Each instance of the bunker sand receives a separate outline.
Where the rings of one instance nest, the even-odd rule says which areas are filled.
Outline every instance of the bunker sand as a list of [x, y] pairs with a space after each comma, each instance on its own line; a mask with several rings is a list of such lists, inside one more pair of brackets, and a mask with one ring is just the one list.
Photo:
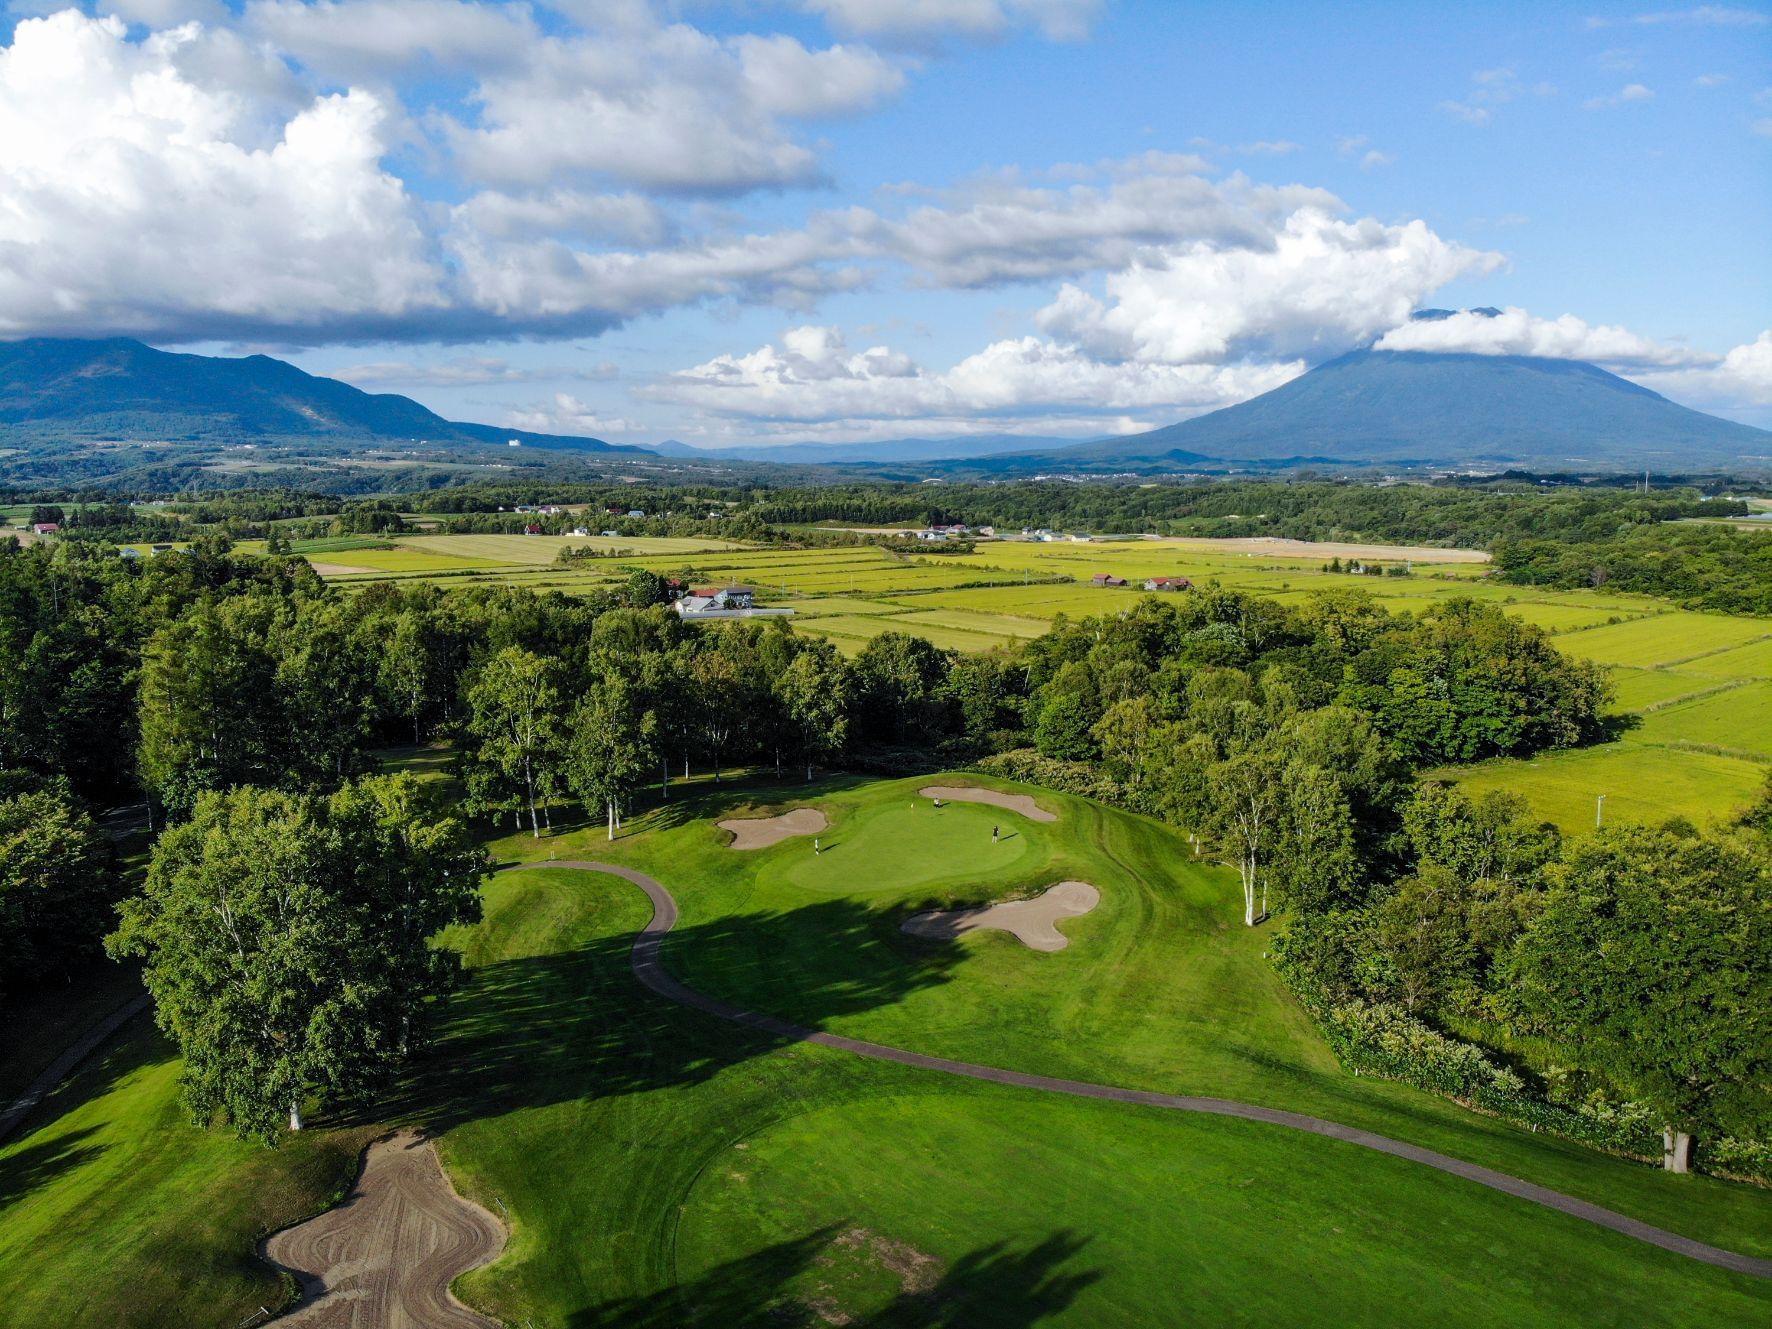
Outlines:
[[736, 850], [751, 850], [765, 848], [789, 838], [818, 834], [828, 829], [829, 823], [824, 813], [814, 808], [798, 808], [775, 817], [724, 820], [717, 823], [718, 827], [731, 833], [733, 838], [729, 847]]
[[1100, 901], [1099, 891], [1092, 884], [1069, 879], [1051, 886], [1037, 898], [963, 910], [923, 912], [904, 920], [900, 929], [908, 934], [931, 939], [951, 940], [972, 931], [988, 929], [1006, 931], [1032, 950], [1050, 952], [1066, 949], [1070, 940], [1057, 930], [1058, 921], [1090, 913]]
[[445, 1177], [431, 1142], [406, 1129], [368, 1146], [358, 1180], [342, 1204], [306, 1222], [272, 1235], [262, 1246], [266, 1258], [295, 1276], [303, 1297], [296, 1309], [273, 1322], [291, 1329], [498, 1329], [495, 1323], [463, 1307], [449, 1292], [449, 1284], [461, 1273], [491, 1261], [504, 1247], [505, 1230], [489, 1212], [459, 1196]]
[[928, 786], [918, 790], [921, 795], [936, 800], [985, 804], [1015, 812], [1036, 822], [1048, 823], [1057, 821], [1057, 815], [1040, 807], [1031, 795], [1011, 794], [985, 788], [954, 786]]

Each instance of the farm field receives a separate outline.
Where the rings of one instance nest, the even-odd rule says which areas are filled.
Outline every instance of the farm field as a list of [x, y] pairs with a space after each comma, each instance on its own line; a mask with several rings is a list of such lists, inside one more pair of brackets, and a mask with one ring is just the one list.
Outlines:
[[1520, 761], [1496, 761], [1448, 773], [1470, 790], [1509, 789], [1525, 795], [1536, 810], [1569, 832], [1593, 827], [1596, 800], [1604, 793], [1607, 820], [1653, 822], [1677, 814], [1700, 824], [1728, 819], [1754, 798], [1772, 767], [1772, 621], [1675, 611], [1557, 636], [1556, 645], [1570, 654], [1608, 664], [1616, 687], [1614, 711], [1635, 721], [1614, 744]]
[[[172, 1092], [177, 1064], [144, 1021], [0, 1156], [0, 1303], [29, 1323], [236, 1327], [273, 1289], [244, 1256], [257, 1232], [323, 1204], [362, 1137], [386, 1123], [425, 1122], [457, 1184], [510, 1223], [506, 1254], [457, 1284], [468, 1302], [513, 1324], [560, 1325], [1105, 1325], [1210, 1322], [1228, 1304], [1249, 1324], [1626, 1324], [1643, 1305], [1678, 1306], [1687, 1326], [1754, 1324], [1772, 1311], [1771, 1288], [1392, 1157], [1262, 1124], [1076, 1100], [869, 1060], [724, 1023], [645, 993], [628, 970], [628, 942], [650, 911], [638, 890], [615, 878], [552, 867], [542, 855], [630, 864], [666, 882], [684, 910], [663, 951], [668, 970], [709, 993], [831, 1030], [1022, 1070], [1295, 1107], [1421, 1143], [1745, 1252], [1772, 1252], [1772, 1193], [1700, 1177], [1681, 1178], [1507, 1126], [1423, 1093], [1342, 1072], [1260, 955], [1267, 934], [1234, 926], [1239, 894], [1229, 871], [1194, 863], [1177, 831], [1045, 790], [1032, 792], [1059, 819], [1039, 824], [1000, 809], [919, 798], [924, 779], [751, 789], [687, 786], [611, 844], [596, 827], [491, 842], [494, 858], [532, 864], [487, 882], [485, 920], [450, 934], [471, 968], [432, 1054], [371, 1125], [327, 1122], [275, 1153], [188, 1126]], [[1100, 906], [1065, 926], [1069, 949], [1040, 954], [997, 932], [946, 943], [911, 939], [896, 926], [911, 911], [1021, 893], [1065, 877], [1098, 885]], [[829, 816], [823, 855], [801, 838], [739, 854], [713, 821], [805, 805]], [[199, 1209], [197, 1179], [223, 1171], [242, 1182]]]
[[1608, 666], [1618, 688], [1614, 711], [1641, 718], [1618, 742], [1590, 752], [1545, 758], [1529, 769], [1502, 762], [1455, 774], [1476, 788], [1509, 787], [1525, 794], [1541, 812], [1571, 831], [1591, 826], [1593, 797], [1610, 792], [1612, 816], [1652, 818], [1675, 810], [1701, 821], [1727, 816], [1758, 788], [1762, 760], [1772, 753], [1762, 689], [1706, 695], [1729, 685], [1772, 679], [1772, 621], [1680, 611], [1650, 597], [1605, 591], [1557, 591], [1472, 579], [1485, 571], [1482, 563], [1415, 564], [1412, 577], [1379, 577], [1322, 571], [1329, 555], [1235, 549], [1196, 540], [1128, 540], [1086, 544], [987, 542], [970, 555], [940, 549], [908, 556], [870, 547], [815, 549], [746, 548], [713, 541], [632, 541], [633, 555], [562, 568], [551, 563], [558, 546], [598, 542], [525, 536], [404, 536], [392, 550], [332, 554], [337, 563], [383, 562], [376, 572], [339, 579], [348, 586], [390, 577], [460, 587], [498, 583], [582, 594], [617, 581], [635, 564], [669, 576], [690, 572], [698, 581], [746, 583], [757, 588], [764, 603], [792, 607], [798, 632], [827, 638], [848, 656], [888, 630], [916, 634], [945, 649], [973, 652], [1007, 649], [1044, 631], [1061, 614], [1074, 618], [1126, 609], [1150, 595], [1138, 585], [1104, 589], [1087, 583], [1099, 571], [1140, 582], [1149, 576], [1179, 576], [1300, 604], [1312, 592], [1335, 590], [1368, 593], [1394, 612], [1421, 614], [1452, 597], [1472, 596], [1551, 633], [1560, 650]]

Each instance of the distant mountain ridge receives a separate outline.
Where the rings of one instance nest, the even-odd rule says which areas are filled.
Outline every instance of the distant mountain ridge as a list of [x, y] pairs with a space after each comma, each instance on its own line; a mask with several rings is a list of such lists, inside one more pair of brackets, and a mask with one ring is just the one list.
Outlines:
[[531, 446], [599, 452], [636, 452], [593, 438], [552, 435], [447, 420], [412, 399], [394, 394], [371, 394], [338, 380], [312, 375], [284, 361], [262, 355], [233, 358], [164, 352], [129, 338], [86, 340], [36, 338], [0, 343], [0, 425], [43, 436], [240, 440], [308, 437], [335, 440], [423, 440], [431, 444], [500, 445], [513, 438]]
[[1511, 355], [1361, 349], [1345, 354], [1253, 399], [1147, 433], [1106, 439], [1044, 455], [1046, 461], [1092, 462], [1186, 460], [1263, 461], [1314, 455], [1346, 462], [1555, 463], [1628, 470], [1647, 465], [1670, 470], [1732, 462], [1772, 463], [1772, 433], [1682, 407], [1659, 394], [1586, 362]]

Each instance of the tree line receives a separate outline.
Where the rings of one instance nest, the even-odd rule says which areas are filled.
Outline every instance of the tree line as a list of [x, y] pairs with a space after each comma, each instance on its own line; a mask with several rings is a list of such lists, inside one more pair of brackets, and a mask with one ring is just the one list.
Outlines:
[[[969, 657], [888, 632], [849, 659], [779, 620], [690, 625], [662, 607], [654, 574], [584, 597], [497, 587], [373, 585], [352, 596], [323, 584], [300, 559], [239, 557], [221, 541], [200, 541], [190, 557], [130, 562], [70, 546], [0, 547], [0, 641], [14, 665], [0, 680], [0, 989], [30, 986], [96, 952], [122, 890], [89, 810], [144, 798], [160, 835], [144, 891], [126, 901], [113, 952], [145, 956], [161, 1020], [190, 1056], [189, 1105], [267, 1138], [305, 1099], [370, 1095], [414, 1048], [455, 969], [432, 939], [440, 926], [473, 919], [483, 862], [466, 827], [409, 778], [375, 775], [377, 747], [449, 738], [468, 810], [539, 835], [566, 805], [601, 820], [611, 836], [645, 799], [669, 799], [680, 774], [758, 766], [809, 780], [822, 765], [918, 769], [966, 763], [1110, 798], [1169, 821], [1240, 875], [1245, 923], [1283, 917], [1282, 964], [1343, 1045], [1436, 1050], [1431, 1038], [1551, 1044], [1567, 1060], [1534, 1071], [1534, 1090], [1595, 1118], [1596, 1104], [1651, 1103], [1682, 1161], [1688, 1138], [1764, 1139], [1767, 1018], [1751, 999], [1772, 981], [1767, 945], [1768, 823], [1708, 834], [1678, 825], [1567, 843], [1504, 800], [1474, 801], [1418, 777], [1438, 766], [1576, 745], [1604, 735], [1605, 675], [1557, 653], [1542, 632], [1477, 602], [1453, 600], [1418, 618], [1394, 615], [1362, 593], [1336, 592], [1290, 604], [1213, 587], [1054, 627], [1016, 650]], [[1655, 1037], [1636, 1036], [1605, 1006], [1659, 1001]], [[275, 1001], [290, 1023], [254, 1026], [250, 1012]], [[379, 935], [369, 922], [399, 908], [402, 924]], [[1595, 957], [1634, 954], [1628, 973]]]

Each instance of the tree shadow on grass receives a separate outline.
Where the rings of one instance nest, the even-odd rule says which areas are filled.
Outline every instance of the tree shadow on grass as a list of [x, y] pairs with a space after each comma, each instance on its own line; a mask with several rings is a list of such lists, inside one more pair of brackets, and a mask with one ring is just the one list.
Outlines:
[[4, 1208], [23, 1198], [38, 1188], [53, 1181], [63, 1173], [86, 1163], [104, 1151], [104, 1146], [81, 1143], [95, 1133], [97, 1127], [88, 1127], [39, 1143], [26, 1145], [0, 1157], [0, 1208]]
[[[523, 1108], [697, 1084], [730, 1067], [797, 1041], [686, 1008], [646, 990], [634, 976], [630, 960], [632, 936], [598, 938], [571, 952], [493, 962], [473, 970], [465, 987], [449, 1002], [436, 1040], [395, 1093], [375, 1110], [384, 1119], [421, 1121], [434, 1131]], [[838, 898], [791, 911], [737, 916], [674, 930], [665, 953], [667, 968], [676, 969], [672, 955], [694, 956], [697, 971], [721, 975], [720, 993], [742, 993], [766, 985], [768, 968], [793, 936], [811, 934], [855, 963], [796, 984], [792, 1020], [809, 1026], [898, 1002], [917, 990], [948, 982], [952, 968], [967, 958], [961, 948], [943, 948], [910, 965], [884, 953], [874, 910]], [[590, 879], [613, 888], [628, 889], [613, 879]]]
[[[670, 1291], [612, 1301], [577, 1312], [567, 1322], [569, 1329], [800, 1329], [839, 1324], [856, 1329], [940, 1329], [978, 1326], [1011, 1329], [1033, 1326], [1068, 1308], [1080, 1293], [1102, 1276], [1099, 1271], [1060, 1271], [1086, 1247], [1088, 1241], [1064, 1230], [1022, 1250], [1001, 1241], [973, 1250], [944, 1269], [933, 1263], [910, 1265], [894, 1261], [906, 1248], [880, 1244], [871, 1234], [844, 1221], [726, 1263]], [[902, 1287], [871, 1312], [845, 1306], [843, 1283], [847, 1265], [876, 1260], [875, 1272], [895, 1274]]]

